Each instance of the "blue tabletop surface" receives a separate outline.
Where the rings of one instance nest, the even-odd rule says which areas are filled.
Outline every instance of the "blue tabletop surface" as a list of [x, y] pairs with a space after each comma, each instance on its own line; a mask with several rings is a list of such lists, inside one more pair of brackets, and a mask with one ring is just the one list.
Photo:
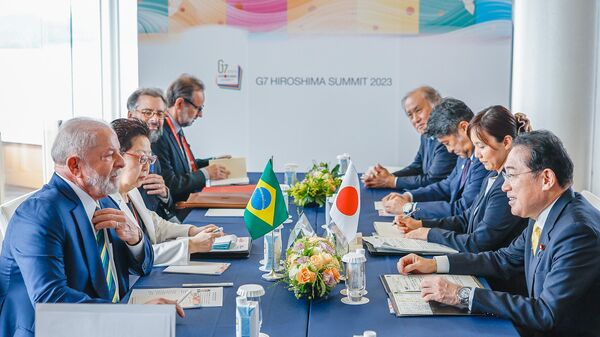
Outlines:
[[[262, 284], [267, 293], [262, 297], [263, 320], [262, 331], [272, 336], [349, 337], [367, 330], [375, 330], [378, 337], [395, 336], [477, 336], [519, 336], [511, 322], [497, 318], [480, 316], [450, 317], [397, 317], [389, 313], [385, 291], [379, 280], [380, 274], [397, 273], [396, 267], [397, 257], [367, 256], [367, 285], [369, 304], [354, 306], [342, 304], [339, 292], [343, 287], [343, 283], [333, 290], [328, 298], [311, 302], [296, 299], [292, 292], [288, 291], [285, 284], [264, 281], [260, 276], [264, 273], [258, 270], [260, 260], [263, 256], [263, 239], [253, 241], [250, 257], [245, 259], [213, 260], [231, 262], [231, 267], [220, 276], [173, 274], [162, 273], [163, 268], [155, 268], [151, 274], [138, 280], [134, 288], [154, 288], [179, 287], [184, 283], [213, 282], [234, 282], [234, 287], [224, 287], [223, 308], [186, 309], [186, 318], [177, 318], [176, 336], [235, 336], [235, 292], [240, 285], [251, 283]], [[373, 221], [391, 221], [390, 218], [379, 217], [373, 207], [373, 202], [385, 196], [390, 191], [361, 188], [361, 208], [359, 231], [368, 236], [373, 230]], [[190, 213], [184, 222], [199, 225], [213, 223], [224, 227], [225, 232], [243, 236], [248, 236], [242, 217], [205, 217], [206, 209], [196, 209]], [[324, 208], [305, 208], [304, 212], [318, 233], [323, 234], [320, 226], [325, 223]], [[296, 207], [292, 204], [289, 209], [294, 221], [284, 226], [283, 235], [284, 247], [293, 224], [298, 218]], [[260, 174], [249, 174], [251, 182], [256, 183]]]

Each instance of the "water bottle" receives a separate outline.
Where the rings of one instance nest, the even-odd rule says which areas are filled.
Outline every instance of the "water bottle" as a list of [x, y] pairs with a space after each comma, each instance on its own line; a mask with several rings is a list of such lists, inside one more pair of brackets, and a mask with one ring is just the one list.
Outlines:
[[340, 175], [344, 175], [346, 173], [348, 166], [349, 161], [350, 159], [350, 155], [346, 153], [344, 153], [339, 155], [338, 154], [337, 158], [339, 166], [339, 173]]
[[347, 297], [342, 298], [342, 302], [346, 304], [355, 305], [364, 304], [370, 302], [367, 298], [363, 296], [365, 288], [365, 265], [366, 259], [364, 255], [356, 252], [351, 252], [344, 255], [342, 259], [346, 264], [346, 281], [345, 279], [347, 293]]
[[284, 184], [291, 186], [297, 183], [298, 179], [297, 178], [297, 174], [298, 164], [292, 163], [288, 163], [284, 165]]
[[256, 312], [257, 320], [256, 336], [258, 336], [262, 325], [262, 320], [261, 297], [265, 294], [265, 290], [261, 285], [255, 284], [246, 284], [239, 287], [237, 291], [237, 295], [246, 299], [247, 303], [255, 308]]
[[259, 310], [258, 303], [254, 301], [250, 301], [244, 296], [238, 296], [236, 299], [236, 337], [259, 337], [260, 328], [259, 317]]

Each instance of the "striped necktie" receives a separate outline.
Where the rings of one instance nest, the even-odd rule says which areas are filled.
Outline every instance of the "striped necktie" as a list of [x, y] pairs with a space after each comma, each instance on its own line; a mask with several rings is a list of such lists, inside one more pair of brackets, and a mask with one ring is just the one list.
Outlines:
[[534, 227], [532, 232], [531, 241], [532, 252], [534, 256], [536, 255], [538, 248], [539, 239], [541, 234], [541, 228], [537, 225], [537, 221], [535, 224], [534, 222]]
[[[113, 303], [117, 303], [119, 300], [119, 295], [113, 275], [112, 270], [112, 266], [110, 262], [110, 258], [108, 250], [108, 246], [106, 242], [106, 230], [103, 229], [96, 232], [96, 241], [97, 245], [100, 255], [101, 263], [103, 268], [105, 279], [107, 283], [108, 293], [110, 298]], [[97, 207], [95, 211], [97, 211], [101, 208]]]

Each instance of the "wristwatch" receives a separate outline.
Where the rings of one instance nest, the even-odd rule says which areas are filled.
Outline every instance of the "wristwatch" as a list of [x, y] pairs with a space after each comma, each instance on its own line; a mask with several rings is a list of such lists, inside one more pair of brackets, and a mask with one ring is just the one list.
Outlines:
[[402, 210], [404, 214], [407, 214], [413, 211], [415, 203], [411, 202], [408, 202], [403, 205]]
[[462, 287], [458, 290], [457, 294], [458, 300], [460, 304], [466, 307], [470, 306], [469, 305], [469, 300], [472, 289], [471, 287]]

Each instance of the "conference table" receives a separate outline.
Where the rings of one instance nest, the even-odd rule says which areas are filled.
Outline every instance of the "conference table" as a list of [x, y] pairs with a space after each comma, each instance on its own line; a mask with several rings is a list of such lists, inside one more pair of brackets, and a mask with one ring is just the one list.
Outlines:
[[[398, 256], [373, 256], [367, 253], [366, 274], [369, 303], [355, 306], [343, 304], [340, 292], [344, 287], [343, 281], [324, 299], [309, 301], [296, 298], [283, 282], [269, 282], [262, 279], [259, 262], [263, 257], [263, 239], [253, 240], [250, 257], [241, 259], [211, 259], [210, 261], [228, 262], [232, 265], [220, 276], [177, 274], [163, 273], [164, 267], [155, 267], [150, 275], [140, 278], [133, 288], [159, 288], [180, 287], [184, 283], [221, 282], [233, 282], [235, 286], [223, 288], [223, 307], [187, 309], [185, 318], [177, 317], [176, 332], [178, 337], [199, 336], [216, 336], [220, 337], [235, 336], [235, 300], [237, 288], [244, 284], [261, 284], [267, 293], [260, 299], [263, 315], [262, 331], [272, 337], [350, 337], [361, 334], [366, 330], [374, 330], [378, 337], [397, 336], [436, 336], [443, 335], [449, 337], [520, 336], [510, 321], [490, 316], [451, 316], [397, 317], [389, 312], [386, 293], [379, 279], [380, 275], [397, 273], [396, 264]], [[361, 206], [358, 231], [366, 235], [373, 233], [373, 221], [391, 221], [390, 217], [380, 217], [374, 207], [375, 202], [391, 191], [367, 189], [360, 187]], [[206, 209], [193, 209], [183, 223], [198, 225], [215, 224], [223, 227], [225, 232], [243, 236], [249, 236], [242, 217], [205, 217]], [[325, 222], [325, 209], [314, 207], [302, 209], [317, 233], [323, 235], [322, 226]], [[291, 223], [285, 224], [282, 232], [284, 249], [292, 228], [298, 218], [297, 209], [290, 200], [289, 212], [292, 217]], [[250, 183], [256, 183], [260, 177], [260, 173], [249, 173]], [[278, 177], [281, 182], [283, 177], [278, 173]]]

